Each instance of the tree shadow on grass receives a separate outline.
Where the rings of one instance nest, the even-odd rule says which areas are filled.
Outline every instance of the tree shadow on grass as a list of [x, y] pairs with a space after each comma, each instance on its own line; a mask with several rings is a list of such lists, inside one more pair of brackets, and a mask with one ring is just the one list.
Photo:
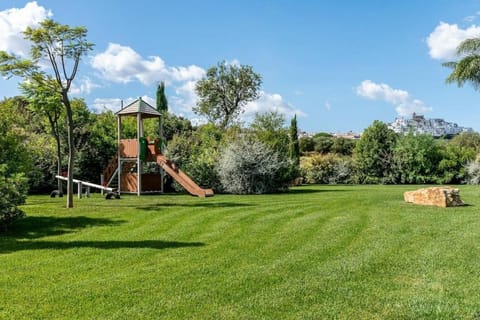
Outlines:
[[344, 189], [333, 189], [335, 188], [328, 189], [323, 189], [304, 187], [298, 187], [294, 189], [290, 189], [288, 192], [282, 193], [277, 194], [279, 195], [292, 194], [307, 194], [322, 193], [341, 192], [345, 192], [350, 191], [352, 190]]
[[157, 240], [119, 241], [114, 240], [108, 241], [34, 241], [19, 241], [12, 239], [3, 245], [0, 245], [0, 253], [8, 253], [26, 250], [62, 250], [86, 248], [105, 249], [105, 250], [114, 249], [162, 249], [190, 247], [200, 247], [206, 244], [199, 242], [188, 242], [166, 241]]
[[162, 208], [169, 207], [178, 207], [201, 208], [224, 208], [247, 207], [251, 207], [255, 205], [249, 203], [227, 202], [196, 202], [194, 203], [161, 203], [153, 204], [146, 206], [137, 206], [136, 208], [140, 210], [144, 210], [148, 211], [153, 210], [158, 210]]
[[82, 229], [100, 226], [115, 226], [126, 222], [122, 220], [114, 220], [106, 218], [93, 218], [82, 216], [65, 217], [45, 216], [28, 216], [17, 221], [9, 227], [7, 231], [3, 233], [0, 233], [0, 239], [36, 239], [49, 236], [53, 236], [66, 234], [76, 232]]
[[56, 249], [61, 250], [81, 248], [114, 249], [120, 249], [125, 248], [130, 249], [141, 248], [160, 249], [203, 246], [205, 244], [198, 242], [184, 242], [152, 240], [143, 240], [121, 241], [114, 240], [108, 241], [43, 241], [38, 239], [45, 237], [62, 235], [77, 232], [83, 229], [101, 226], [114, 226], [127, 222], [123, 220], [115, 220], [104, 218], [91, 218], [83, 216], [67, 217], [56, 217], [52, 216], [36, 217], [28, 216], [17, 221], [9, 227], [8, 231], [0, 234], [0, 253], [8, 253], [25, 250], [39, 250]]

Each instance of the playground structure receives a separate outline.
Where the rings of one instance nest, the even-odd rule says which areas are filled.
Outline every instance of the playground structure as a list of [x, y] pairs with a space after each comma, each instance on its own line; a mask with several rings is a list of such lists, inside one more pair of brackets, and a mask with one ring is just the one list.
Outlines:
[[[200, 187], [163, 154], [163, 150], [161, 113], [140, 98], [116, 113], [117, 117], [118, 137], [118, 150], [103, 173], [101, 180], [101, 184], [105, 188], [113, 189], [112, 185], [117, 184], [117, 192], [119, 196], [122, 193], [131, 193], [139, 195], [147, 193], [162, 193], [164, 190], [164, 177], [166, 172], [169, 175], [183, 187], [188, 192], [192, 195], [201, 197], [214, 196], [213, 189], [204, 189]], [[137, 129], [136, 139], [122, 139], [122, 117], [136, 117]], [[143, 120], [150, 118], [158, 118], [159, 137], [154, 140], [150, 140], [144, 137], [144, 127]], [[158, 167], [158, 172], [144, 173], [145, 163], [155, 163]]]

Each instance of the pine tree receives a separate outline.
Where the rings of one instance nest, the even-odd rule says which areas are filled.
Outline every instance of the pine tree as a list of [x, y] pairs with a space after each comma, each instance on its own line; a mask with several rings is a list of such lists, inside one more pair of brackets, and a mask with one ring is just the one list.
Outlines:
[[156, 103], [157, 111], [164, 113], [168, 112], [168, 101], [165, 94], [165, 86], [164, 81], [161, 81], [157, 88], [156, 99]]
[[300, 160], [300, 152], [298, 134], [297, 120], [296, 115], [292, 118], [290, 128], [290, 143], [289, 154], [290, 158], [294, 161], [296, 165], [298, 165]]

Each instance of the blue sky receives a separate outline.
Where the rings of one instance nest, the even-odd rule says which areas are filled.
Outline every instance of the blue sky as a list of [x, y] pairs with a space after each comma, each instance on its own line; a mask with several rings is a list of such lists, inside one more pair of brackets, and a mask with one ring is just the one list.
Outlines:
[[[72, 94], [84, 98], [92, 110], [119, 109], [121, 99], [127, 103], [140, 96], [153, 103], [157, 84], [162, 80], [166, 82], [170, 111], [198, 121], [191, 109], [197, 99], [193, 88], [207, 69], [220, 61], [251, 65], [263, 78], [261, 99], [248, 105], [244, 117], [245, 122], [256, 112], [276, 110], [284, 114], [287, 120], [297, 113], [300, 129], [311, 132], [360, 132], [376, 120], [390, 122], [400, 116], [408, 117], [413, 111], [431, 118], [442, 118], [480, 131], [480, 93], [468, 85], [462, 88], [444, 83], [450, 70], [440, 66], [442, 62], [454, 59], [454, 49], [463, 39], [480, 35], [480, 4], [478, 0], [330, 1], [283, 0], [245, 1], [150, 1], [92, 0], [72, 1], [51, 0], [25, 1], [0, 1], [0, 49], [21, 55], [27, 53], [28, 45], [22, 38], [21, 32], [27, 26], [34, 26], [47, 17], [72, 26], [82, 25], [88, 28], [88, 40], [96, 45], [94, 49], [83, 61]], [[0, 80], [0, 98], [18, 95], [17, 79]]]

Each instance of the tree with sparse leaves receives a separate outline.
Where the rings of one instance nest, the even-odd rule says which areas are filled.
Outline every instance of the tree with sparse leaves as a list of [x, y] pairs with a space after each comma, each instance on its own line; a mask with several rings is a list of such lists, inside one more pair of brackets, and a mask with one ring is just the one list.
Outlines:
[[89, 51], [93, 49], [93, 44], [86, 41], [87, 29], [84, 27], [72, 27], [60, 24], [50, 19], [41, 22], [38, 28], [34, 28], [28, 27], [24, 34], [26, 39], [32, 43], [30, 53], [32, 59], [22, 59], [16, 56], [11, 55], [4, 51], [0, 51], [0, 73], [3, 75], [14, 75], [23, 77], [26, 80], [35, 78], [39, 81], [44, 80], [43, 85], [48, 86], [48, 75], [40, 67], [41, 61], [49, 61], [51, 68], [52, 77], [56, 82], [56, 89], [62, 99], [62, 103], [65, 108], [67, 120], [68, 152], [67, 208], [73, 207], [73, 170], [75, 151], [74, 152], [73, 129], [73, 114], [69, 96], [68, 95], [73, 81], [77, 73], [80, 60], [82, 56], [86, 55]]
[[199, 97], [199, 101], [193, 110], [196, 114], [206, 117], [211, 122], [223, 128], [225, 128], [235, 123], [243, 111], [244, 106], [249, 102], [256, 100], [259, 95], [259, 91], [262, 80], [260, 75], [254, 72], [251, 66], [245, 65], [227, 64], [224, 60], [208, 70], [205, 77], [196, 83], [196, 91]]

